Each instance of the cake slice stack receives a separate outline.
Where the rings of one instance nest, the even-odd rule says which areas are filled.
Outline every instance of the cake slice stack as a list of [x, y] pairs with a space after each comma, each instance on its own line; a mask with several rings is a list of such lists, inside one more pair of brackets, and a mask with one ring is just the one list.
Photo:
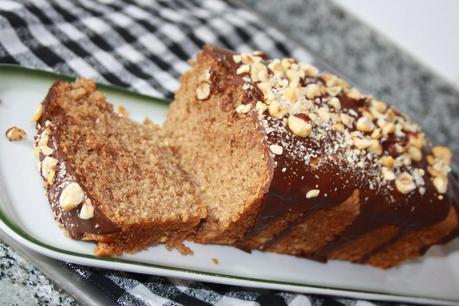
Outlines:
[[386, 103], [363, 94], [336, 76], [319, 72], [317, 68], [288, 58], [270, 60], [263, 53], [239, 54], [213, 46], [205, 46], [192, 62], [192, 68], [181, 77], [181, 86], [170, 108], [164, 128], [177, 147], [184, 168], [199, 187], [202, 199], [208, 209], [208, 215], [192, 239], [202, 243], [230, 244], [246, 250], [261, 250], [311, 258], [319, 260], [338, 259], [370, 264], [384, 268], [396, 265], [404, 260], [420, 256], [432, 245], [445, 242], [458, 235], [458, 183], [450, 174], [451, 153], [446, 147], [433, 147], [417, 124]]

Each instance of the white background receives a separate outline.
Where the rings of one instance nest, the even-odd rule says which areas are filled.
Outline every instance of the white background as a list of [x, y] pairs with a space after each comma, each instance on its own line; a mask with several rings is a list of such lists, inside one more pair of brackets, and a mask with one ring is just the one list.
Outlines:
[[394, 42], [436, 72], [454, 84], [459, 89], [459, 0], [372, 0], [333, 0], [351, 13]]

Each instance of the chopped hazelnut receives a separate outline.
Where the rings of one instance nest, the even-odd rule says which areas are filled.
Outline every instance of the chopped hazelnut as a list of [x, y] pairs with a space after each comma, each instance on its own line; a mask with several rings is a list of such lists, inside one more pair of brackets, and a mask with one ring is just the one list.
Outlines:
[[339, 111], [341, 108], [341, 104], [338, 98], [334, 97], [330, 99], [328, 103], [331, 106], [336, 110], [334, 111]]
[[410, 136], [409, 139], [409, 143], [415, 147], [419, 149], [422, 149], [425, 144], [425, 139], [423, 134], [422, 133], [415, 136]]
[[250, 71], [250, 65], [248, 64], [244, 64], [242, 65], [237, 69], [236, 74], [240, 74], [249, 73]]
[[371, 143], [372, 143], [370, 147], [369, 146], [369, 151], [370, 151], [376, 154], [377, 155], [381, 155], [382, 153], [382, 147], [380, 143], [377, 140], [373, 139], [372, 138]]
[[288, 125], [295, 135], [302, 137], [306, 137], [310, 135], [312, 128], [312, 126], [304, 120], [293, 115], [288, 116]]
[[93, 218], [94, 214], [94, 208], [90, 199], [89, 198], [84, 201], [79, 213], [79, 218], [85, 220], [87, 220]]
[[346, 114], [340, 114], [340, 119], [342, 123], [348, 127], [350, 127], [352, 124], [354, 119], [350, 116]]
[[374, 129], [374, 125], [372, 121], [365, 116], [364, 117], [360, 117], [357, 121], [356, 127], [357, 125], [357, 130], [364, 132], [370, 132]]
[[54, 152], [54, 149], [47, 146], [41, 146], [37, 148], [39, 149], [39, 150], [43, 155], [47, 156], [50, 155]]
[[258, 89], [260, 89], [265, 96], [266, 97], [270, 92], [271, 94], [272, 87], [271, 83], [267, 81], [265, 81], [257, 84]]
[[334, 126], [335, 130], [340, 131], [344, 130], [344, 125], [340, 123], [336, 123]]
[[283, 71], [283, 69], [281, 63], [279, 59], [274, 59], [268, 66], [270, 70], [271, 70], [275, 73], [282, 73]]
[[267, 73], [267, 67], [261, 62], [256, 62], [250, 66], [250, 72], [252, 81], [256, 82], [259, 81], [259, 74], [262, 73]]
[[436, 146], [432, 148], [432, 153], [435, 158], [443, 161], [447, 164], [451, 164], [452, 156], [452, 154], [448, 147], [441, 146]]
[[370, 139], [364, 138], [354, 137], [352, 138], [354, 146], [359, 149], [365, 149], [369, 148], [372, 144], [372, 140]]
[[7, 129], [5, 133], [5, 134], [9, 141], [20, 141], [25, 139], [26, 137], [26, 133], [23, 129], [16, 127], [12, 127], [8, 129]]
[[270, 151], [276, 155], [282, 155], [283, 151], [283, 150], [282, 146], [280, 146], [276, 144], [272, 144], [271, 146], [270, 144]]
[[209, 83], [205, 82], [201, 82], [197, 88], [196, 91], [196, 96], [199, 100], [203, 100], [207, 99], [210, 95], [211, 86]]
[[308, 99], [313, 99], [316, 97], [320, 96], [320, 92], [319, 88], [317, 84], [308, 84], [305, 88], [305, 94]]
[[233, 55], [233, 60], [235, 63], [239, 63], [243, 60], [242, 59], [241, 55]]
[[286, 88], [283, 93], [284, 98], [289, 101], [291, 102], [295, 102], [297, 99], [297, 89], [295, 88]]
[[32, 117], [31, 121], [34, 122], [39, 122], [37, 121], [41, 118], [43, 111], [43, 107], [41, 103], [40, 103], [37, 108], [33, 116]]
[[382, 156], [380, 159], [381, 164], [388, 168], [392, 168], [394, 164], [394, 160], [392, 156]]
[[76, 207], [83, 201], [84, 197], [84, 193], [81, 187], [78, 183], [74, 182], [73, 182], [65, 186], [65, 187], [62, 191], [59, 198], [59, 203], [63, 210], [68, 211]]
[[365, 97], [360, 93], [360, 91], [355, 88], [353, 88], [346, 93], [348, 97], [355, 100], [359, 100]]
[[336, 85], [337, 77], [335, 75], [331, 74], [323, 74], [321, 77], [322, 79], [329, 88]]
[[252, 106], [250, 103], [248, 104], [243, 104], [239, 105], [236, 109], [236, 112], [239, 113], [243, 114], [247, 113], [251, 110]]
[[328, 86], [327, 91], [329, 95], [334, 97], [338, 95], [342, 90], [343, 89], [339, 86], [332, 86], [334, 87], [329, 87]]
[[377, 139], [381, 138], [382, 134], [381, 136], [381, 130], [377, 128], [378, 129], [374, 129], [371, 135], [372, 140], [373, 139]]
[[394, 172], [385, 167], [382, 167], [381, 170], [381, 172], [383, 176], [384, 180], [389, 181], [395, 180], [396, 178]]
[[436, 189], [438, 193], [445, 194], [447, 190], [448, 181], [446, 177], [444, 176], [438, 176], [433, 178], [433, 184]]
[[262, 102], [261, 101], [257, 101], [256, 105], [256, 109], [260, 117], [268, 108], [268, 106]]
[[320, 190], [318, 189], [313, 189], [309, 190], [306, 194], [306, 198], [311, 199], [309, 198], [314, 198], [318, 196], [319, 196], [320, 192]]
[[274, 100], [275, 101], [272, 101], [268, 108], [268, 110], [271, 116], [277, 119], [281, 119], [287, 112], [287, 111], [279, 102]]
[[377, 120], [377, 124], [381, 129], [384, 135], [386, 135], [394, 133], [396, 129], [395, 128], [395, 124], [391, 122], [389, 122], [381, 118]]
[[50, 129], [49, 128], [45, 128], [47, 129], [43, 130], [39, 137], [38, 144], [36, 144], [40, 147], [49, 145], [48, 144], [49, 140]]
[[299, 85], [300, 79], [300, 74], [298, 71], [290, 69], [291, 70], [287, 70], [286, 75], [290, 82], [290, 87], [296, 87]]
[[41, 164], [41, 172], [43, 177], [44, 177], [48, 184], [52, 184], [54, 180], [56, 167], [58, 165], [59, 161], [56, 159], [49, 156], [46, 156], [43, 160]]
[[416, 186], [411, 175], [407, 172], [403, 172], [396, 178], [395, 183], [396, 189], [400, 192], [404, 194], [406, 194], [416, 189]]
[[411, 159], [415, 161], [420, 161], [422, 158], [422, 151], [417, 148], [413, 146], [410, 146], [408, 149], [408, 153]]
[[371, 104], [371, 108], [375, 110], [376, 112], [383, 113], [386, 111], [387, 107], [386, 103], [383, 102], [383, 101], [372, 99]]
[[318, 109], [317, 113], [322, 122], [328, 122], [330, 119], [330, 112], [326, 109], [322, 107]]

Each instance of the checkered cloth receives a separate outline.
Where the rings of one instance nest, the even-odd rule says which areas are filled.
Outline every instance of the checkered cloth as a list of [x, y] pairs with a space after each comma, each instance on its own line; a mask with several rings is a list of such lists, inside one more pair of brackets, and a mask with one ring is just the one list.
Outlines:
[[[272, 57], [293, 57], [306, 62], [314, 62], [309, 53], [252, 13], [236, 4], [218, 0], [200, 1], [101, 0], [55, 1], [0, 1], [0, 62], [56, 71], [69, 75], [94, 78], [101, 82], [126, 88], [144, 94], [171, 99], [178, 86], [178, 77], [189, 68], [187, 60], [195, 55], [204, 43], [214, 44], [238, 51], [262, 50]], [[302, 294], [229, 286], [90, 268], [67, 263], [66, 267], [74, 272], [75, 277], [99, 289], [100, 293], [119, 305], [290, 305], [375, 305], [369, 302], [326, 297], [307, 296]]]

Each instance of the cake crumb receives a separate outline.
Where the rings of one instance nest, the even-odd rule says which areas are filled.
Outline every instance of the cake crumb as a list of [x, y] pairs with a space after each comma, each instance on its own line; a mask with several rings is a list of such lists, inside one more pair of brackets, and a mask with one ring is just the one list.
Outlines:
[[8, 129], [7, 129], [5, 133], [5, 135], [8, 139], [10, 141], [20, 141], [25, 139], [26, 137], [26, 133], [23, 129], [16, 127], [12, 127]]
[[220, 262], [219, 261], [217, 258], [212, 258], [212, 262], [216, 265], [219, 265]]

